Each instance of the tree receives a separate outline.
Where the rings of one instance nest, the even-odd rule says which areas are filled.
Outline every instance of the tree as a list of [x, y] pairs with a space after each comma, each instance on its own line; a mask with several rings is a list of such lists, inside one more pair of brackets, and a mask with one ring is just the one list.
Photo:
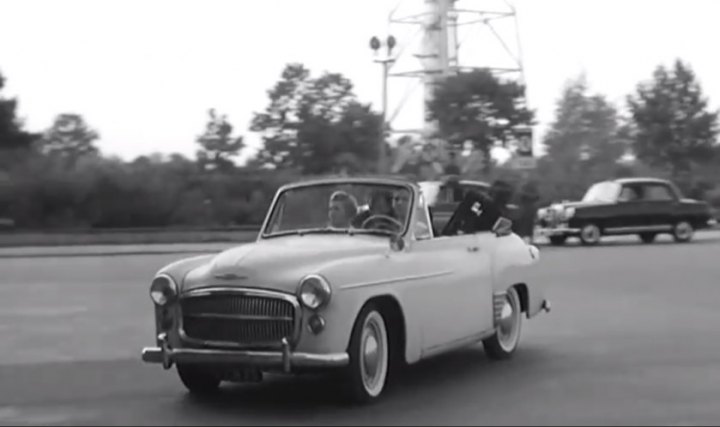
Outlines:
[[244, 141], [243, 137], [232, 137], [233, 126], [228, 122], [226, 116], [217, 116], [214, 109], [209, 109], [209, 119], [204, 133], [196, 139], [201, 148], [197, 154], [199, 163], [205, 168], [209, 167], [215, 169], [226, 170], [234, 166], [232, 158], [238, 156], [240, 152], [244, 147]]
[[380, 136], [380, 116], [372, 112], [370, 107], [357, 101], [351, 82], [339, 73], [326, 73], [317, 78], [312, 78], [309, 71], [301, 64], [288, 64], [282, 73], [280, 81], [268, 92], [270, 102], [264, 112], [254, 114], [250, 130], [261, 133], [264, 145], [258, 154], [257, 163], [271, 164], [278, 168], [297, 169], [306, 174], [317, 174], [343, 169], [364, 170], [377, 158], [377, 142]]
[[[449, 77], [436, 88], [433, 99], [427, 105], [429, 119], [437, 121], [440, 136], [457, 149], [462, 149], [464, 142], [469, 141], [483, 154], [485, 159], [490, 159], [491, 148], [498, 145], [505, 147], [515, 136], [515, 129], [521, 125], [532, 126], [534, 113], [523, 105], [524, 95], [524, 87], [516, 82], [502, 81], [490, 71], [485, 69], [459, 73]], [[486, 162], [486, 169], [490, 167], [490, 162]]]
[[633, 149], [637, 158], [653, 166], [669, 169], [673, 177], [690, 172], [694, 164], [701, 164], [712, 158], [718, 132], [718, 111], [708, 111], [708, 100], [702, 95], [702, 90], [691, 67], [677, 59], [672, 70], [660, 65], [655, 71], [652, 81], [639, 84], [634, 95], [627, 97], [635, 129]]
[[[6, 99], [0, 95], [0, 149], [3, 153], [0, 156], [3, 160], [7, 159], [10, 151], [14, 152], [19, 151], [28, 151], [32, 148], [32, 144], [36, 141], [39, 135], [27, 132], [22, 129], [23, 125], [16, 115], [17, 103], [17, 99]], [[5, 86], [5, 79], [0, 73], [0, 93]]]
[[98, 154], [99, 150], [94, 144], [100, 137], [96, 131], [89, 127], [81, 115], [71, 113], [59, 114], [55, 119], [53, 124], [45, 133], [42, 139], [41, 147], [41, 151], [48, 156], [63, 159], [71, 166], [75, 164], [77, 160], [85, 156], [94, 155]]
[[547, 148], [546, 161], [552, 164], [552, 168], [570, 173], [585, 170], [592, 166], [605, 169], [613, 168], [626, 151], [630, 128], [626, 124], [622, 124], [616, 108], [603, 96], [599, 94], [589, 95], [585, 76], [581, 76], [566, 85], [556, 108], [556, 117], [544, 139], [544, 144]]

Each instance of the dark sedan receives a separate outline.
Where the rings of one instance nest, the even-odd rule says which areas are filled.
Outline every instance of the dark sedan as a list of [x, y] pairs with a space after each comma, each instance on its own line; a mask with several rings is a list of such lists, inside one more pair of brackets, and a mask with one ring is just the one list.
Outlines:
[[652, 243], [659, 234], [670, 234], [676, 242], [687, 242], [691, 240], [695, 230], [711, 227], [715, 225], [711, 207], [705, 202], [684, 198], [678, 188], [670, 181], [653, 178], [623, 178], [596, 183], [589, 188], [581, 201], [557, 203], [538, 211], [538, 233], [548, 237], [553, 245], [563, 245], [569, 237], [578, 237], [584, 245], [595, 245], [606, 235], [626, 235], [637, 234], [644, 243]]

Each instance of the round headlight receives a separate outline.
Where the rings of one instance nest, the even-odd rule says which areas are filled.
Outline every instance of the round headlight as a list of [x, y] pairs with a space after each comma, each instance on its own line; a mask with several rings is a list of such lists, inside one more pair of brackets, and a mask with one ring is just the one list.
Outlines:
[[312, 275], [303, 279], [300, 284], [299, 291], [299, 299], [303, 305], [312, 310], [316, 310], [328, 304], [331, 298], [331, 294], [332, 292], [329, 284], [322, 276]]
[[160, 275], [153, 280], [150, 290], [150, 295], [153, 302], [159, 306], [163, 306], [174, 299], [178, 293], [177, 285], [175, 283], [170, 277], [164, 275]]
[[575, 214], [576, 210], [574, 207], [570, 207], [565, 209], [565, 217], [569, 219], [570, 218], [572, 218]]

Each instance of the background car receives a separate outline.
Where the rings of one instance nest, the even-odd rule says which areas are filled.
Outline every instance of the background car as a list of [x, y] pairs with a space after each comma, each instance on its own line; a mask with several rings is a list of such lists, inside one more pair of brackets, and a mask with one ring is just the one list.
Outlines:
[[553, 245], [563, 245], [569, 237], [579, 237], [584, 245], [596, 245], [604, 235], [626, 235], [637, 234], [644, 243], [652, 243], [658, 234], [670, 234], [676, 242], [687, 242], [692, 239], [695, 230], [712, 227], [715, 223], [710, 206], [706, 202], [684, 198], [678, 188], [670, 181], [653, 178], [623, 178], [596, 183], [589, 188], [581, 201], [557, 203], [538, 211], [538, 233], [548, 237]]

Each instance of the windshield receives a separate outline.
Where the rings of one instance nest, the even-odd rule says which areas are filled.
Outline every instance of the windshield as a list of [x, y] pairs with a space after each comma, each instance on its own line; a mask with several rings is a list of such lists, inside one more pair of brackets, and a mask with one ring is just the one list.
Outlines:
[[615, 201], [619, 192], [619, 184], [612, 182], [604, 182], [595, 184], [588, 189], [582, 200], [584, 202], [611, 202]]
[[263, 233], [263, 237], [270, 237], [291, 234], [322, 233], [361, 233], [389, 235], [395, 233], [404, 233], [408, 221], [411, 202], [411, 194], [408, 188], [397, 185], [366, 183], [333, 183], [299, 187], [283, 191], [272, 208], [270, 219]]

